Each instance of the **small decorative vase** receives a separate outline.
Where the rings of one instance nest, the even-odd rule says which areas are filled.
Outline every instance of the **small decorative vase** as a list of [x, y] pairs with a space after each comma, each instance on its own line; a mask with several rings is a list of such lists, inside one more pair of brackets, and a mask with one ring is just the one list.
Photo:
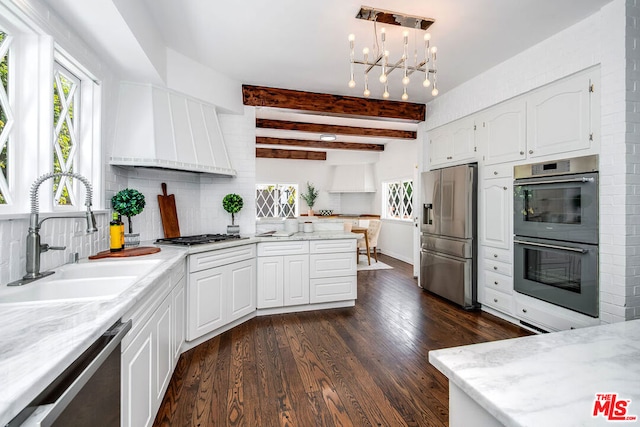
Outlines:
[[314, 216], [314, 212], [313, 209], [309, 209], [307, 214], [308, 214], [309, 217]]
[[127, 248], [131, 248], [139, 246], [140, 242], [140, 234], [138, 233], [125, 233], [125, 242], [124, 247]]
[[228, 225], [227, 228], [227, 234], [232, 235], [239, 235], [239, 225]]

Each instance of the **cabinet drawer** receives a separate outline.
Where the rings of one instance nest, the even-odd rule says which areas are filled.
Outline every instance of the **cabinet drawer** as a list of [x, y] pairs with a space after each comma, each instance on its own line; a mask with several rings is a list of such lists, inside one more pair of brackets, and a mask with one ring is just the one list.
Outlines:
[[515, 300], [515, 311], [514, 315], [518, 318], [549, 331], [567, 330], [591, 326], [600, 325], [599, 319], [583, 315], [539, 300], [534, 300], [518, 293]]
[[496, 165], [485, 166], [484, 168], [483, 179], [502, 178], [513, 178], [513, 164], [504, 165], [500, 165], [496, 164]]
[[492, 260], [486, 259], [485, 262], [485, 269], [492, 272], [507, 276], [512, 277], [512, 265], [507, 263], [500, 262]]
[[356, 260], [355, 247], [353, 252], [345, 253], [323, 254], [314, 254], [310, 255], [310, 277], [313, 278], [332, 277], [345, 276], [354, 276], [357, 274], [356, 267]]
[[310, 242], [310, 253], [315, 254], [329, 253], [346, 252], [351, 252], [355, 253], [357, 244], [357, 239], [340, 239], [338, 240], [318, 240]]
[[490, 260], [498, 261], [502, 263], [513, 264], [513, 254], [511, 250], [501, 249], [500, 248], [484, 247], [483, 250], [483, 255], [485, 259]]
[[489, 271], [484, 271], [484, 279], [485, 289], [490, 289], [494, 290], [508, 294], [512, 294], [513, 290], [513, 280], [511, 277]]
[[229, 248], [209, 251], [190, 255], [189, 258], [189, 271], [191, 273], [232, 263], [248, 259], [255, 257], [255, 244], [250, 244]]
[[356, 276], [347, 276], [343, 277], [319, 278], [310, 280], [310, 303], [318, 303], [338, 301], [351, 300], [356, 299], [357, 295], [357, 280]]
[[258, 243], [258, 251], [257, 249], [258, 256], [294, 255], [305, 254], [309, 252], [309, 242], [307, 241], [296, 240], [296, 241], [266, 242]]
[[484, 299], [483, 304], [489, 306], [507, 314], [512, 314], [513, 308], [513, 296], [509, 295], [489, 289], [485, 288], [484, 291]]

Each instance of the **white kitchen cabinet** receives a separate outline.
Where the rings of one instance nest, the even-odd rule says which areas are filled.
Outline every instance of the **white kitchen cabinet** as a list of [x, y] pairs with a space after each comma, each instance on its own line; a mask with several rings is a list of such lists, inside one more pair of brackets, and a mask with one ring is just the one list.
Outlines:
[[500, 104], [481, 114], [478, 119], [478, 129], [477, 134], [482, 143], [477, 143], [483, 152], [484, 165], [489, 165], [521, 160], [526, 158], [526, 103], [524, 99], [518, 99]]
[[464, 118], [450, 123], [433, 130], [429, 131], [429, 164], [432, 168], [452, 164], [458, 164], [473, 161], [476, 157], [475, 128], [474, 118]]
[[482, 180], [481, 197], [481, 206], [479, 216], [481, 240], [482, 245], [505, 249], [510, 249], [513, 235], [513, 199], [513, 180], [510, 176], [505, 178], [500, 178], [486, 179]]
[[172, 344], [173, 356], [173, 366], [175, 367], [176, 364], [182, 351], [182, 346], [185, 341], [185, 321], [186, 315], [185, 284], [186, 280], [183, 274], [172, 291], [173, 307], [173, 319], [172, 323], [173, 333], [173, 340]]
[[[257, 289], [257, 305], [258, 309], [309, 304], [309, 241], [283, 241], [281, 242], [267, 242], [258, 244], [258, 251], [257, 268], [258, 272]], [[275, 254], [272, 256], [263, 256], [268, 254]]]
[[591, 88], [596, 86], [597, 72], [593, 71], [587, 71], [548, 85], [532, 93], [527, 99], [527, 153], [529, 157], [534, 158], [569, 152], [589, 149], [593, 142], [595, 126], [592, 130], [592, 109], [597, 112], [599, 96], [591, 92]]
[[254, 311], [256, 307], [255, 289], [256, 285], [256, 275], [255, 244], [241, 246], [193, 254], [189, 256], [190, 273], [188, 278], [187, 291], [187, 340], [192, 341], [218, 329]]
[[338, 301], [353, 300], [357, 299], [357, 269], [355, 252], [358, 242], [354, 239], [346, 240], [321, 240], [312, 242], [310, 250], [310, 303], [322, 303]]

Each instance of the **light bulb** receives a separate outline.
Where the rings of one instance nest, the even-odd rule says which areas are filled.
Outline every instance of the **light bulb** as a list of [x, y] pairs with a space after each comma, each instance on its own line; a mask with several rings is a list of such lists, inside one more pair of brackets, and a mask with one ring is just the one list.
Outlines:
[[403, 37], [406, 38], [409, 36], [409, 32], [407, 31], [403, 31]]
[[350, 88], [354, 88], [356, 85], [356, 83], [353, 79], [348, 82], [348, 87]]
[[432, 53], [436, 53], [437, 52], [437, 48], [438, 47], [435, 46], [431, 47], [431, 51]]
[[433, 97], [434, 96], [437, 96], [439, 92], [438, 89], [434, 87], [431, 93]]
[[406, 92], [402, 94], [401, 99], [404, 101], [408, 100], [408, 98], [409, 98], [407, 93]]
[[364, 98], [365, 97], [369, 97], [371, 93], [369, 89], [365, 89], [363, 93]]
[[390, 98], [389, 97], [390, 95], [388, 91], [385, 90], [382, 95], [384, 99]]
[[427, 78], [426, 77], [422, 84], [425, 88], [429, 87], [431, 84], [430, 80]]
[[386, 49], [384, 53], [385, 57], [389, 57], [390, 53], [388, 50], [387, 51]]
[[368, 55], [369, 53], [369, 49], [370, 48], [366, 47], [362, 49], [364, 50], [362, 51], [364, 55]]
[[411, 79], [407, 76], [404, 76], [402, 80], [402, 84], [405, 86], [407, 86], [409, 84], [410, 80]]
[[381, 27], [381, 32], [382, 34], [386, 33], [386, 29], [383, 27], [382, 29]]
[[348, 39], [348, 41], [352, 42], [355, 41], [355, 35], [353, 34], [349, 34]]
[[382, 83], [386, 83], [387, 81], [387, 75], [383, 73], [383, 74], [380, 75], [379, 80]]
[[424, 38], [425, 41], [429, 41], [431, 38], [431, 37], [430, 33], [425, 33]]

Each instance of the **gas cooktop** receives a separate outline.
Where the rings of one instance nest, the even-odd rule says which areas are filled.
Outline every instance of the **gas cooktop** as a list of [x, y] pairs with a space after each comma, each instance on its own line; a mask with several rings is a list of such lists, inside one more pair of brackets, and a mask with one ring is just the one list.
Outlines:
[[156, 240], [155, 243], [160, 244], [168, 244], [188, 246], [213, 243], [234, 240], [248, 239], [246, 237], [242, 237], [238, 235], [220, 234], [201, 234], [203, 235], [185, 236], [170, 238], [161, 238]]

